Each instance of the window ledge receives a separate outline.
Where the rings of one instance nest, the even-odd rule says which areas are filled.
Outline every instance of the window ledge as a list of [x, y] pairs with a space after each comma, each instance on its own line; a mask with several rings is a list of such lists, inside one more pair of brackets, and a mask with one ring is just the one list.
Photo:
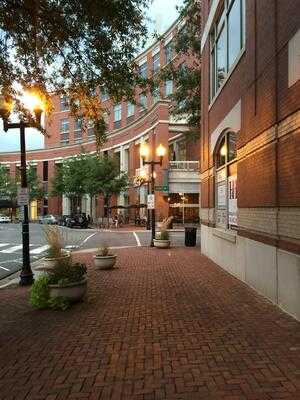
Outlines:
[[229, 230], [227, 230], [219, 228], [215, 228], [213, 231], [213, 235], [220, 238], [228, 241], [232, 243], [236, 243], [236, 239], [237, 233], [233, 231]]

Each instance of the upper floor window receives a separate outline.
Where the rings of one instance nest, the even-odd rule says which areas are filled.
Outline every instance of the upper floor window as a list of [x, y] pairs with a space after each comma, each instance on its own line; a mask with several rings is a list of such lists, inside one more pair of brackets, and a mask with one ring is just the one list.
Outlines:
[[238, 58], [245, 44], [245, 11], [244, 0], [224, 0], [223, 12], [215, 24], [210, 34], [211, 69], [211, 100], [219, 90], [231, 69]]
[[153, 100], [154, 103], [158, 102], [160, 99], [160, 88], [158, 87], [154, 89], [152, 94]]
[[65, 119], [61, 119], [60, 122], [60, 132], [68, 132], [69, 130], [69, 119], [67, 118], [63, 118]]
[[109, 98], [109, 96], [107, 88], [103, 87], [102, 86], [101, 93], [101, 100], [104, 101], [108, 100]]
[[120, 103], [114, 106], [114, 120], [115, 122], [120, 121], [122, 116], [121, 103]]
[[165, 95], [166, 97], [170, 96], [173, 92], [173, 82], [172, 80], [169, 80], [165, 81]]
[[143, 64], [139, 66], [139, 73], [140, 77], [145, 78], [146, 80], [147, 76], [147, 62], [144, 62]]
[[134, 103], [130, 102], [127, 102], [127, 117], [130, 117], [134, 115], [135, 107]]
[[87, 129], [88, 137], [94, 136], [95, 132], [94, 134], [94, 122], [91, 120], [89, 120], [87, 124]]
[[82, 129], [82, 118], [76, 118], [75, 121], [75, 130], [77, 131]]
[[62, 95], [60, 98], [60, 111], [64, 111], [69, 110], [69, 100], [67, 96], [66, 95]]
[[152, 59], [153, 73], [155, 73], [159, 70], [160, 66], [160, 52], [159, 52], [154, 55], [153, 55]]
[[167, 64], [172, 60], [173, 56], [173, 43], [171, 40], [169, 43], [165, 45], [164, 49], [165, 57], [165, 63]]
[[237, 157], [236, 148], [236, 140], [237, 136], [235, 132], [228, 131], [230, 132], [225, 132], [219, 140], [218, 144], [215, 151], [215, 161], [217, 169], [216, 174], [216, 191], [215, 195], [216, 201], [216, 225], [225, 229], [237, 226], [237, 176], [236, 172], [237, 170], [236, 155]]
[[140, 107], [141, 105], [140, 111], [142, 111], [146, 110], [147, 106], [147, 96], [144, 94], [140, 94]]

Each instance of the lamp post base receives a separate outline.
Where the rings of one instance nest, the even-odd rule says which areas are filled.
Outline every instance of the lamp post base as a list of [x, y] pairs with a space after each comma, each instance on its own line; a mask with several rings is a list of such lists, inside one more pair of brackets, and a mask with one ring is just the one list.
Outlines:
[[34, 282], [33, 273], [30, 271], [22, 271], [20, 275], [20, 279], [19, 284], [21, 286], [29, 286], [33, 284]]

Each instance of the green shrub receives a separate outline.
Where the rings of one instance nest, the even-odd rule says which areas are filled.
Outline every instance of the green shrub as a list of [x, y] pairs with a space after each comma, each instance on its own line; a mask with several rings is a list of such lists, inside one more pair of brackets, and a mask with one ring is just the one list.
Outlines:
[[160, 231], [156, 236], [156, 239], [159, 240], [169, 240], [169, 233], [165, 230]]
[[56, 297], [54, 298], [50, 298], [48, 301], [48, 305], [51, 309], [56, 310], [60, 310], [64, 311], [68, 309], [70, 307], [71, 303], [69, 299], [64, 297]]
[[49, 284], [56, 284], [62, 286], [66, 284], [77, 282], [82, 280], [86, 274], [87, 270], [85, 265], [80, 263], [72, 264], [69, 259], [65, 259], [67, 260], [62, 260], [57, 263], [50, 272], [50, 277]]
[[35, 307], [41, 309], [47, 308], [48, 306], [49, 294], [49, 287], [48, 287], [50, 279], [48, 276], [42, 276], [35, 280], [35, 281], [31, 289], [30, 294], [30, 304]]

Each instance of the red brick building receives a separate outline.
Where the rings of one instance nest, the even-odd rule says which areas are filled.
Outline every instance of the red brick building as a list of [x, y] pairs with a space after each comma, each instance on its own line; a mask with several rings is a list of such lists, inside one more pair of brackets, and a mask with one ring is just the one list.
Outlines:
[[241, 279], [293, 315], [300, 318], [300, 137], [300, 6], [293, 0], [202, 0], [203, 21], [202, 52], [202, 120], [201, 145], [201, 234], [202, 252], [228, 271]]
[[[118, 104], [113, 104], [105, 91], [97, 91], [95, 95], [100, 96], [107, 110], [108, 140], [101, 152], [113, 154], [119, 161], [121, 170], [128, 172], [130, 179], [139, 174], [142, 163], [139, 153], [140, 142], [148, 142], [155, 157], [155, 148], [161, 143], [167, 148], [167, 154], [164, 158], [162, 167], [156, 166], [156, 186], [163, 186], [164, 192], [156, 191], [156, 200], [157, 218], [161, 219], [169, 215], [175, 215], [178, 221], [199, 219], [199, 185], [200, 179], [198, 158], [199, 154], [199, 142], [186, 144], [184, 140], [184, 134], [187, 129], [186, 120], [178, 121], [169, 113], [171, 104], [169, 96], [175, 88], [172, 81], [166, 81], [155, 94], [145, 96], [136, 91], [136, 106], [125, 100]], [[51, 182], [56, 166], [66, 157], [74, 156], [83, 150], [87, 152], [94, 152], [96, 148], [94, 134], [92, 125], [87, 131], [81, 129], [81, 123], [70, 115], [67, 98], [57, 96], [53, 98], [54, 110], [51, 116], [46, 122], [46, 129], [49, 137], [45, 138], [45, 148], [27, 152], [27, 160], [36, 166], [38, 175], [50, 194], [51, 188]], [[136, 61], [139, 66], [140, 74], [145, 77], [149, 77], [156, 73], [177, 56], [178, 63], [188, 61], [179, 59], [173, 48], [174, 38], [178, 29], [183, 25], [181, 21], [177, 21], [162, 35], [161, 39], [137, 57]], [[70, 214], [70, 200], [66, 198], [58, 198], [47, 196], [42, 202], [31, 204], [31, 219], [35, 218], [41, 214]], [[139, 188], [130, 187], [126, 193], [123, 193], [114, 201], [120, 205], [127, 206], [146, 202], [147, 184]], [[12, 153], [0, 153], [0, 162], [8, 166], [12, 175], [16, 175], [16, 169], [20, 163], [19, 152]], [[93, 206], [93, 217], [100, 217], [104, 215], [103, 199], [99, 195]], [[82, 204], [82, 210], [90, 214], [90, 200], [87, 195]]]

